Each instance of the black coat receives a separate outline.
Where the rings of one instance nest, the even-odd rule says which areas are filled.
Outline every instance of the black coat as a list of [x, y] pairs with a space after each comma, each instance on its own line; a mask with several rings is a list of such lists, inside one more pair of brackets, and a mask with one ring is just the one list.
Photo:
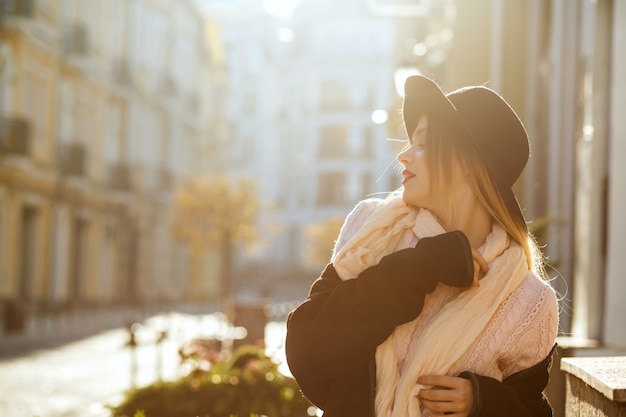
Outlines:
[[[308, 298], [290, 314], [287, 323], [286, 352], [289, 366], [303, 393], [311, 402], [324, 411], [324, 417], [374, 417], [374, 400], [376, 379], [375, 348], [388, 337], [397, 325], [414, 319], [421, 312], [426, 294], [433, 291], [437, 284], [437, 280], [429, 276], [420, 277], [421, 288], [413, 288], [408, 299], [406, 289], [398, 285], [390, 285], [388, 279], [380, 279], [374, 274], [361, 274], [358, 279], [342, 281], [330, 263], [313, 285]], [[491, 378], [466, 372], [458, 376], [471, 380], [474, 394], [474, 406], [471, 417], [509, 416], [516, 417], [537, 417], [552, 416], [552, 410], [542, 391], [547, 385], [552, 353], [535, 366], [512, 375], [501, 382]], [[421, 270], [428, 270], [433, 261], [432, 252], [418, 251], [418, 263], [423, 263]], [[453, 259], [434, 259], [440, 267], [461, 260]]]

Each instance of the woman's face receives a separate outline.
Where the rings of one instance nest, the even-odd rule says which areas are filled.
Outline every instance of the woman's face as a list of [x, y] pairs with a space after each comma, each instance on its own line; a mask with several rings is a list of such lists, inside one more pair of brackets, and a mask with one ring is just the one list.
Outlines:
[[[437, 162], [427, 161], [429, 157], [427, 140], [428, 124], [428, 119], [423, 114], [420, 118], [415, 131], [412, 136], [410, 146], [398, 154], [397, 158], [404, 168], [402, 173], [403, 179], [403, 198], [406, 203], [418, 207], [428, 209], [441, 219], [446, 219], [451, 209], [449, 201], [454, 201], [463, 207], [467, 197], [472, 194], [467, 176], [462, 174], [461, 164], [453, 155], [450, 166], [446, 168], [446, 172], [432, 172], [433, 166], [437, 166]], [[442, 186], [433, 191], [431, 179], [433, 175], [440, 175], [439, 182]]]
[[397, 159], [404, 167], [402, 174], [403, 179], [402, 183], [403, 187], [403, 198], [406, 203], [419, 207], [427, 208], [431, 208], [430, 176], [425, 156], [425, 152], [428, 123], [427, 117], [422, 115], [412, 136], [409, 147], [398, 154]]

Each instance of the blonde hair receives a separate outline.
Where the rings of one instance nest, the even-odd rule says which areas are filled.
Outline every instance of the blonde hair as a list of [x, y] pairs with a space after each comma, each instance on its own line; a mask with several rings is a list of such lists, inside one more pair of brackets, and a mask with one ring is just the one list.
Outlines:
[[465, 138], [466, 134], [459, 132], [455, 132], [445, 128], [445, 123], [433, 116], [427, 114], [428, 118], [425, 157], [430, 173], [431, 191], [449, 198], [447, 214], [448, 218], [442, 220], [447, 223], [455, 216], [455, 208], [451, 194], [444, 191], [450, 183], [454, 164], [457, 160], [463, 169], [471, 173], [467, 178], [472, 191], [478, 200], [491, 216], [493, 220], [505, 229], [512, 239], [523, 248], [529, 269], [542, 278], [546, 277], [544, 266], [544, 258], [534, 238], [527, 228], [524, 220], [513, 214], [506, 204], [477, 148]]

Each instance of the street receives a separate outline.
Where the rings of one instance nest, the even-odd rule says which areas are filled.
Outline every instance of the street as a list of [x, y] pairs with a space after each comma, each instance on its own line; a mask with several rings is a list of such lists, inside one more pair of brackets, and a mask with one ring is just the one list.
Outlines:
[[[107, 405], [118, 403], [123, 397], [123, 393], [133, 386], [144, 386], [158, 379], [174, 379], [181, 375], [177, 350], [181, 344], [195, 337], [221, 337], [228, 328], [220, 314], [196, 316], [171, 313], [166, 316], [156, 316], [137, 326], [136, 333], [137, 346], [133, 352], [128, 345], [129, 331], [123, 328], [108, 331], [52, 349], [35, 350], [25, 356], [0, 359], [0, 417], [110, 417]], [[280, 357], [284, 338], [284, 327], [283, 323], [269, 322], [266, 328], [268, 354]], [[167, 337], [161, 342], [157, 342], [163, 329], [168, 330]]]

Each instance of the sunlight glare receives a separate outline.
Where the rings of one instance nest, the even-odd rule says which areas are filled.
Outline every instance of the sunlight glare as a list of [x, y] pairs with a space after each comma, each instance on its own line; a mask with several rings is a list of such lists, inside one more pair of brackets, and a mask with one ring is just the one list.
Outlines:
[[415, 67], [400, 67], [396, 69], [394, 76], [394, 83], [397, 94], [401, 97], [405, 96], [404, 95], [404, 85], [407, 78], [413, 75], [418, 75], [422, 73]]
[[382, 109], [378, 109], [373, 111], [371, 117], [372, 121], [376, 124], [381, 124], [385, 123], [388, 119], [388, 114], [386, 110]]
[[276, 35], [278, 40], [285, 43], [289, 43], [293, 41], [295, 36], [294, 31], [291, 29], [287, 27], [283, 27], [283, 28], [278, 29]]
[[266, 12], [276, 17], [281, 18], [288, 18], [291, 14], [296, 6], [297, 0], [263, 0], [263, 6]]

